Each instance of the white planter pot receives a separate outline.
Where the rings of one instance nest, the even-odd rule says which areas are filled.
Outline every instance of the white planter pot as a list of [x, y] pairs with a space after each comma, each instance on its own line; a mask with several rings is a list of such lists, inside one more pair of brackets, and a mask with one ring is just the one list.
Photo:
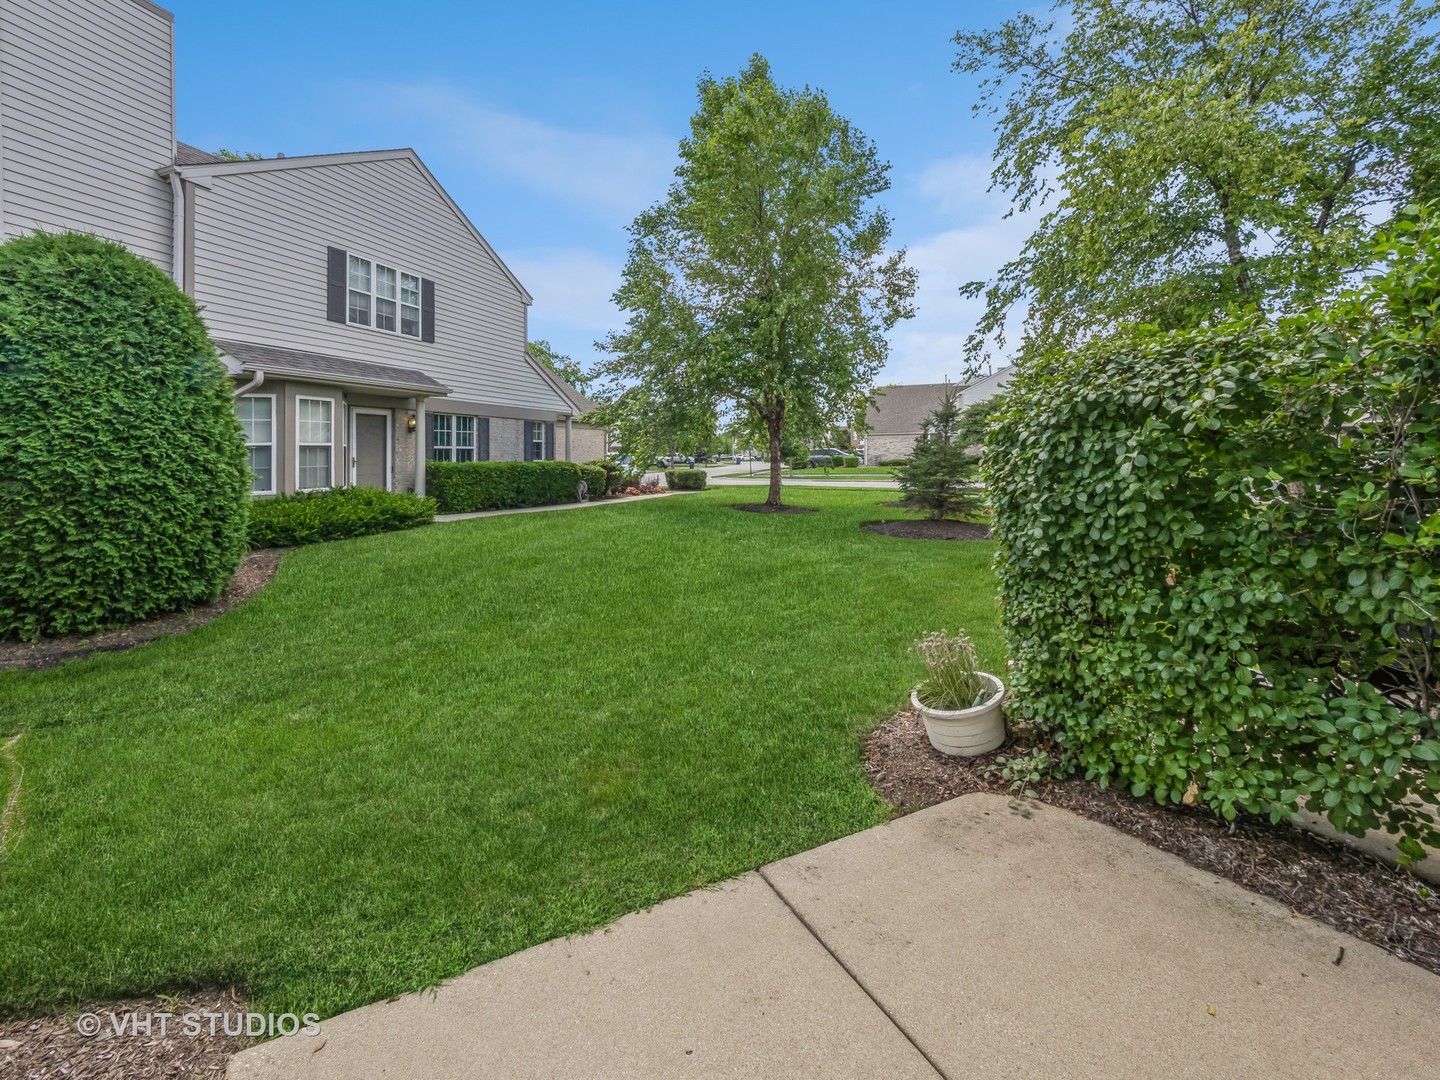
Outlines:
[[993, 687], [993, 694], [978, 706], [960, 710], [941, 710], [928, 707], [921, 702], [916, 691], [912, 691], [911, 704], [922, 717], [931, 744], [942, 753], [952, 756], [975, 756], [989, 752], [1001, 746], [1006, 736], [1002, 707], [1005, 691], [1002, 681], [986, 672], [980, 675]]

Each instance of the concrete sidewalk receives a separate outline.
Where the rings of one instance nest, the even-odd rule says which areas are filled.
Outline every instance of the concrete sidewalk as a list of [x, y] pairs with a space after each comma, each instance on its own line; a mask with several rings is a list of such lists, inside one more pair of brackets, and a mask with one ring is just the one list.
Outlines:
[[581, 937], [548, 943], [477, 969], [437, 989], [326, 1020], [320, 1037], [282, 1039], [244, 1051], [231, 1062], [231, 1078], [752, 1077], [893, 1077], [1256, 1078], [1367, 1077], [1402, 1080], [1440, 1075], [1432, 1034], [1440, 1006], [1440, 979], [1095, 822], [1047, 806], [1022, 819], [999, 796], [969, 795], [769, 866], [715, 889], [684, 896]]

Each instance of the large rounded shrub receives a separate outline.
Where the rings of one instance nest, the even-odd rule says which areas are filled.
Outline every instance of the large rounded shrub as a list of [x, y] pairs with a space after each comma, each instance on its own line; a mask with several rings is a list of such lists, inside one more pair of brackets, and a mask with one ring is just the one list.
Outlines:
[[246, 454], [228, 382], [194, 304], [159, 269], [117, 245], [88, 236], [35, 234], [0, 245], [0, 636], [36, 637], [115, 626], [216, 598], [245, 552], [250, 480]]

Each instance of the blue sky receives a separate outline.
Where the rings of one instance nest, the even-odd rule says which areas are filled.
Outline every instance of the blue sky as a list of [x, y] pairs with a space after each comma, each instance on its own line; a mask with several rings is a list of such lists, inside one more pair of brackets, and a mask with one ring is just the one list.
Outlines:
[[994, 26], [1017, 9], [1014, 4], [901, 3], [883, 12], [873, 4], [732, 2], [721, 7], [642, 3], [473, 4], [443, 0], [330, 4], [169, 0], [176, 17], [179, 135], [202, 147], [294, 154], [412, 146], [533, 294], [531, 333], [588, 364], [597, 356], [593, 341], [623, 321], [611, 304], [627, 249], [626, 227], [638, 211], [662, 197], [695, 104], [695, 81], [705, 69], [722, 76], [737, 73], [755, 51], [768, 57], [778, 82], [825, 89], [833, 108], [859, 126], [893, 165], [891, 189], [881, 200], [920, 275], [917, 317], [891, 332], [891, 359], [879, 382], [937, 381], [962, 374], [961, 346], [980, 309], [955, 291], [965, 280], [987, 277], [1024, 242], [1024, 222], [1004, 219], [1006, 200], [986, 192], [994, 137], [990, 118], [973, 114], [974, 81], [950, 71], [956, 29]]

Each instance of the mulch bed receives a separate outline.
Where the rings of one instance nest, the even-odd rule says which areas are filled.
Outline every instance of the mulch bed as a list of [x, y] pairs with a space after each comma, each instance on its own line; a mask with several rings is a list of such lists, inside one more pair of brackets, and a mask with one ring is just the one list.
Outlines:
[[[1404, 960], [1440, 975], [1440, 890], [1430, 890], [1410, 876], [1368, 856], [1285, 823], [1273, 827], [1266, 819], [1243, 817], [1231, 825], [1200, 808], [1166, 806], [1078, 779], [1053, 782], [1037, 792], [1040, 800], [1112, 826], [1195, 866], [1287, 905], [1293, 913], [1313, 919], [1371, 943]], [[980, 775], [979, 769], [999, 756], [1025, 751], [1026, 745], [1013, 743], [992, 754], [970, 759], [946, 757], [930, 746], [919, 715], [908, 709], [885, 722], [864, 742], [864, 768], [870, 784], [902, 814], [971, 792], [1010, 793], [1004, 784]]]
[[866, 530], [888, 536], [913, 539], [963, 541], [990, 540], [992, 535], [988, 526], [969, 522], [949, 520], [899, 520], [863, 523], [861, 527]]
[[807, 514], [816, 512], [814, 509], [789, 505], [774, 507], [764, 503], [758, 504], [732, 504], [731, 508], [738, 511], [779, 514]]
[[[231, 1015], [232, 1030], [242, 1022], [235, 1017], [247, 1011], [244, 1002], [225, 990], [168, 999], [137, 999], [93, 1005], [58, 1015], [0, 1021], [0, 1076], [22, 1080], [172, 1080], [223, 1079], [230, 1057], [253, 1040], [223, 1035], [223, 1020], [216, 1021], [216, 1035], [209, 1035], [207, 1012]], [[151, 1017], [151, 1034], [133, 1034], [133, 1027], [116, 1036], [111, 1023], [131, 1024], [130, 1016]], [[86, 1013], [100, 1017], [100, 1033], [87, 1038], [77, 1030], [77, 1019]], [[190, 1038], [183, 1034], [182, 1016], [193, 1013], [199, 1018], [201, 1033]], [[159, 1033], [159, 1013], [171, 1013], [163, 1039]]]
[[272, 580], [284, 555], [293, 548], [274, 548], [249, 553], [218, 600], [195, 608], [159, 617], [114, 630], [85, 635], [71, 635], [40, 640], [36, 642], [0, 641], [0, 670], [11, 668], [47, 668], [68, 660], [83, 658], [98, 652], [121, 651], [169, 635], [181, 633], [207, 623], [251, 597]]

